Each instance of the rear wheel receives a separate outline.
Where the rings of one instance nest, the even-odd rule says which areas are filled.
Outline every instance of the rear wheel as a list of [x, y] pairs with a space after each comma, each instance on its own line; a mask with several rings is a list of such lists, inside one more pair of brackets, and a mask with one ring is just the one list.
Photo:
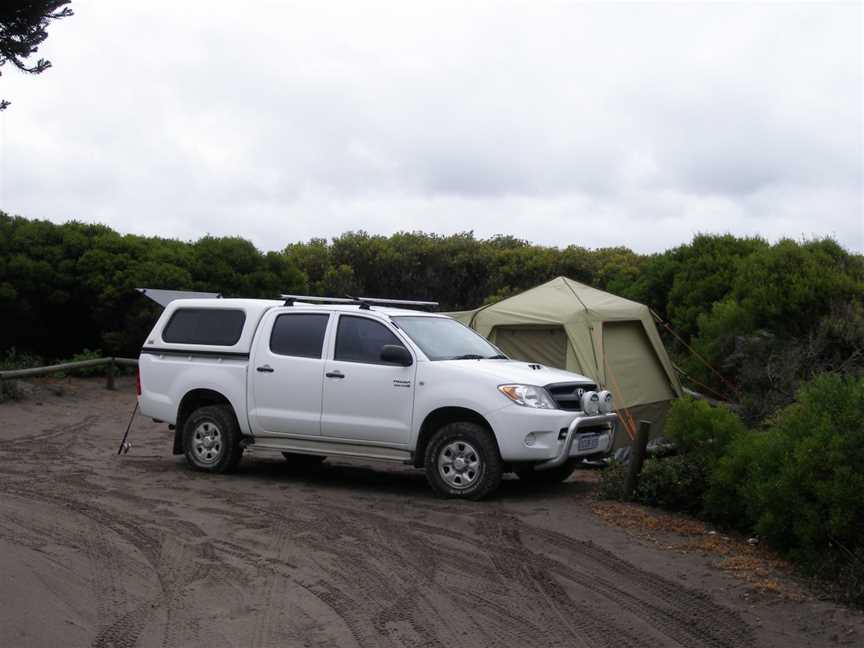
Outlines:
[[224, 473], [233, 471], [241, 459], [243, 450], [240, 444], [240, 433], [232, 410], [226, 405], [210, 405], [195, 410], [185, 422], [183, 439], [184, 452], [188, 462], [194, 469], [216, 473]]
[[310, 468], [320, 465], [324, 460], [326, 456], [286, 452], [281, 453], [290, 467], [299, 469]]
[[577, 460], [569, 460], [560, 466], [545, 470], [535, 470], [533, 466], [518, 469], [515, 471], [520, 480], [532, 483], [543, 484], [550, 484], [562, 482], [569, 478], [575, 469], [578, 462]]
[[501, 482], [502, 463], [496, 443], [488, 430], [478, 424], [467, 422], [454, 422], [444, 426], [435, 433], [427, 446], [424, 464], [428, 482], [437, 496], [479, 500], [495, 490]]

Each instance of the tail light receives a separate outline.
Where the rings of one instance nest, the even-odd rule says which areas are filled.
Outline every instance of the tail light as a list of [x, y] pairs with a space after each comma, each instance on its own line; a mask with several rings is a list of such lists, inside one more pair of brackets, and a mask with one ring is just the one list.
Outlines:
[[141, 380], [140, 367], [139, 367], [136, 372], [136, 393], [139, 397], [140, 396], [142, 392], [141, 385]]

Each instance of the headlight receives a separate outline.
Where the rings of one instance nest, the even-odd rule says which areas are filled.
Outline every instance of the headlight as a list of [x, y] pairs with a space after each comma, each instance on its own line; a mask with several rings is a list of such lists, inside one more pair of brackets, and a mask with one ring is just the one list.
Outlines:
[[599, 400], [599, 412], [602, 414], [607, 414], [612, 412], [614, 408], [613, 401], [613, 396], [611, 392], [605, 390], [598, 393]]
[[556, 404], [552, 399], [544, 388], [530, 385], [511, 384], [498, 386], [499, 391], [511, 400], [519, 405], [535, 408], [548, 409], [556, 409]]
[[586, 415], [591, 416], [597, 415], [599, 413], [600, 405], [600, 397], [598, 393], [594, 391], [587, 391], [583, 394], [581, 402], [583, 411]]

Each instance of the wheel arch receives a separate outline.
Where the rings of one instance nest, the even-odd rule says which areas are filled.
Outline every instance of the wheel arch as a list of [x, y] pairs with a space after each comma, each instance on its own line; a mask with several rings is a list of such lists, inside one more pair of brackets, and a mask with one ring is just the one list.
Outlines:
[[204, 388], [198, 388], [188, 391], [182, 398], [178, 408], [174, 434], [173, 455], [183, 454], [185, 450], [183, 446], [183, 428], [189, 416], [198, 408], [210, 405], [225, 405], [229, 408], [237, 424], [237, 414], [229, 399], [219, 392], [215, 390]]
[[445, 425], [455, 422], [473, 422], [487, 429], [496, 446], [499, 446], [492, 427], [486, 418], [474, 410], [464, 407], [448, 406], [438, 408], [427, 414], [420, 428], [413, 458], [413, 465], [418, 468], [423, 467], [425, 454], [429, 441], [435, 432]]

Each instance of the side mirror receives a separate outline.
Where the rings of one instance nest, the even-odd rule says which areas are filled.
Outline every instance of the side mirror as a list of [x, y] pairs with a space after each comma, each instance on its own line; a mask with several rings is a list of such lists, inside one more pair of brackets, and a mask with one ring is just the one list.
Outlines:
[[384, 345], [381, 350], [380, 358], [384, 363], [399, 365], [405, 367], [409, 366], [413, 364], [413, 359], [410, 353], [405, 347], [398, 345]]

